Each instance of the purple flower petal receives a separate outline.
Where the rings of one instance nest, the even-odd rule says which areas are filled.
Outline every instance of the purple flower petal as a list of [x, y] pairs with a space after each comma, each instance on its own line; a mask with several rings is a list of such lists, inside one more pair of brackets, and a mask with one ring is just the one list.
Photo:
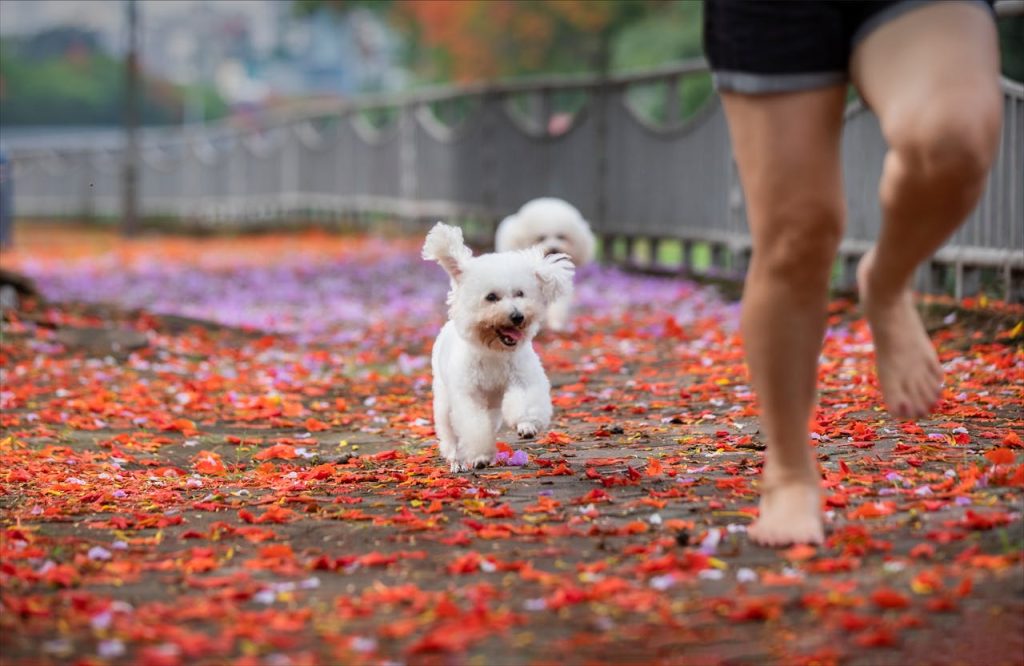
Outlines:
[[521, 450], [516, 450], [508, 459], [507, 464], [511, 466], [524, 466], [528, 464], [529, 458], [525, 451]]

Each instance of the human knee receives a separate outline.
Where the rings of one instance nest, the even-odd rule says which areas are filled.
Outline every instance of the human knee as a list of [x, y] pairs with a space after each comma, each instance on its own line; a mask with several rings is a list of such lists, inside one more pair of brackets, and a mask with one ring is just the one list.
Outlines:
[[1002, 117], [1002, 95], [996, 91], [976, 91], [955, 96], [943, 95], [918, 112], [901, 114], [887, 125], [887, 138], [893, 151], [898, 155], [910, 174], [936, 184], [971, 186], [985, 178], [997, 151]]
[[754, 261], [755, 267], [772, 275], [800, 283], [815, 284], [827, 276], [831, 268], [843, 232], [843, 217], [841, 204], [824, 198], [804, 197], [798, 200], [793, 200], [771, 212], [770, 233], [762, 233], [755, 238]]

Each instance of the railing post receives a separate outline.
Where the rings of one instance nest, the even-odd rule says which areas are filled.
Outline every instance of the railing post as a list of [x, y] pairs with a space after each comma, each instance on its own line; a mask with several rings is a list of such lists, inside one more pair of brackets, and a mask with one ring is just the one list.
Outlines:
[[724, 272], [728, 267], [728, 249], [723, 242], [717, 242], [710, 243], [711, 257], [711, 265], [719, 273]]
[[732, 257], [733, 263], [732, 270], [737, 278], [743, 279], [748, 271], [752, 258], [752, 249], [748, 246], [732, 249]]
[[632, 266], [635, 260], [635, 256], [634, 256], [636, 241], [635, 237], [631, 235], [624, 236], [625, 256], [624, 265], [628, 266]]
[[282, 217], [296, 216], [297, 208], [302, 199], [300, 195], [298, 142], [291, 125], [285, 125], [281, 130], [284, 136], [283, 140], [280, 175], [279, 202]]
[[648, 265], [651, 269], [656, 269], [660, 267], [659, 257], [659, 253], [662, 243], [662, 239], [658, 237], [654, 237], [649, 240], [649, 253], [650, 253]]
[[958, 260], [954, 266], [954, 297], [957, 301], [962, 300], [965, 294], [964, 283], [964, 266], [962, 262]]
[[[89, 151], [82, 151], [72, 156], [61, 158], [61, 165], [69, 165], [71, 171], [78, 171], [80, 175], [81, 199], [78, 213], [84, 220], [90, 220], [96, 216], [95, 188], [96, 174], [95, 158]], [[124, 233], [132, 233], [129, 229], [123, 228]]]
[[1003, 273], [1002, 277], [1003, 285], [1003, 299], [1008, 303], [1013, 302], [1015, 297], [1014, 288], [1014, 270], [1012, 265], [1010, 262], [1006, 262], [1003, 267]]
[[245, 217], [242, 209], [245, 198], [245, 180], [242, 165], [243, 152], [248, 152], [244, 137], [239, 133], [233, 139], [233, 146], [228, 158], [227, 168], [228, 172], [228, 195], [225, 199], [224, 207], [228, 217], [235, 217], [239, 220]]
[[128, 35], [128, 50], [126, 55], [125, 78], [125, 137], [124, 160], [122, 168], [122, 210], [121, 231], [126, 235], [134, 235], [138, 230], [138, 169], [139, 155], [138, 140], [139, 108], [138, 35], [138, 8], [136, 0], [128, 0], [127, 5]]
[[665, 116], [665, 122], [666, 126], [671, 126], [675, 124], [679, 121], [681, 116], [680, 101], [680, 85], [681, 77], [678, 75], [672, 75], [667, 81]]
[[[414, 206], [417, 196], [418, 184], [416, 144], [416, 126], [415, 111], [417, 103], [412, 102], [404, 105], [400, 108], [399, 127], [399, 189], [401, 202], [410, 209]], [[415, 218], [415, 213], [410, 216]]]
[[693, 263], [694, 241], [685, 238], [684, 240], [680, 241], [681, 255], [681, 263], [678, 271], [683, 274], [691, 274], [694, 272], [693, 267]]
[[841, 254], [839, 257], [839, 273], [837, 281], [837, 288], [847, 291], [855, 288], [856, 284], [856, 269], [859, 263], [859, 256], [851, 254]]
[[981, 293], [982, 289], [982, 269], [977, 266], [962, 266], [962, 287], [964, 295], [969, 296], [975, 296]]
[[919, 266], [915, 278], [916, 288], [919, 292], [932, 294], [940, 292], [942, 286], [944, 273], [942, 264], [936, 262], [928, 261]]
[[14, 223], [13, 199], [14, 171], [13, 164], [8, 162], [5, 154], [0, 150], [0, 249], [8, 249], [13, 245]]
[[[611, 97], [611, 90], [609, 81], [605, 78], [598, 83], [593, 90], [593, 96], [592, 103], [595, 107], [596, 133], [596, 196], [594, 203], [594, 221], [596, 228], [602, 232], [607, 232], [607, 215], [608, 165], [607, 154], [609, 141], [607, 115]], [[609, 242], [602, 253], [602, 261], [607, 262], [612, 256], [612, 247]], [[605, 233], [604, 238], [608, 239], [613, 238]]]
[[[728, 211], [729, 232], [738, 234], [747, 232], [745, 216], [745, 204], [743, 191], [738, 172], [738, 168], [731, 153], [728, 158], [727, 183], [728, 199], [726, 203]], [[728, 143], [725, 149], [730, 150]]]
[[541, 136], [549, 136], [549, 125], [552, 113], [552, 95], [551, 90], [547, 87], [543, 87], [539, 92], [539, 96], [535, 108], [535, 119], [538, 125]]
[[[201, 216], [201, 205], [198, 184], [200, 176], [199, 169], [199, 161], [196, 155], [197, 148], [195, 142], [197, 137], [190, 129], [183, 139], [181, 158], [181, 177], [182, 187], [181, 196], [182, 200], [179, 205], [182, 212], [181, 217], [186, 218], [187, 222], [197, 222]], [[188, 220], [190, 211], [194, 220]]]

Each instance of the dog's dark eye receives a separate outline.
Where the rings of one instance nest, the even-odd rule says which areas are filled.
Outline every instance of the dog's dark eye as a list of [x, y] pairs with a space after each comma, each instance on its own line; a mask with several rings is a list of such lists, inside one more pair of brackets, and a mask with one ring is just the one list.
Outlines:
[[557, 234], [556, 238], [559, 240], [566, 240], [566, 236], [563, 234]]
[[545, 241], [547, 237], [542, 235], [537, 237], [537, 243], [541, 243]]
[[515, 290], [513, 294], [514, 297], [523, 297], [525, 293], [521, 290]]
[[489, 302], [496, 302], [499, 300], [499, 296], [495, 293], [491, 292], [486, 295], [485, 300]]

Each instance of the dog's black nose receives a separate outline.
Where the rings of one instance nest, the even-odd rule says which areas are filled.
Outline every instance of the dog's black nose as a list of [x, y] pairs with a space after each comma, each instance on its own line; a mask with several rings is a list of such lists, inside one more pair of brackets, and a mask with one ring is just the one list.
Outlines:
[[513, 325], [519, 326], [524, 321], [525, 317], [522, 313], [517, 310], [510, 315], [510, 319]]

